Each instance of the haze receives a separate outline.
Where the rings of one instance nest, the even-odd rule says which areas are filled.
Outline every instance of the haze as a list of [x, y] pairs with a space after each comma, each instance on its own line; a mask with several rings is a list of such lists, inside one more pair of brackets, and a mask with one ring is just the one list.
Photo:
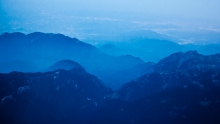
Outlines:
[[[82, 0], [78, 1], [72, 0], [30, 0], [1, 0], [0, 7], [1, 21], [0, 33], [6, 32], [15, 32], [17, 31], [27, 33], [35, 32], [37, 31], [55, 33], [62, 33], [69, 36], [78, 38], [87, 42], [94, 44], [93, 39], [107, 39], [108, 36], [112, 37], [125, 31], [142, 30], [149, 30], [168, 35], [173, 35], [169, 30], [177, 30], [182, 32], [186, 30], [188, 31], [201, 29], [211, 31], [220, 32], [220, 14], [219, 16], [220, 8], [220, 0], [186, 0], [182, 1], [168, 0], [156, 0], [152, 1], [148, 0], [107, 0], [103, 1], [99, 0]], [[196, 39], [191, 37], [176, 36], [180, 40], [184, 39], [184, 42], [193, 42], [189, 39]]]
[[79, 1], [69, 0], [61, 1], [63, 0], [31, 0], [33, 1], [25, 0], [1, 0], [1, 2], [3, 9], [6, 13], [12, 11], [17, 11], [14, 13], [9, 13], [11, 14], [15, 14], [24, 10], [33, 11], [35, 11], [30, 9], [42, 9], [42, 10], [51, 12], [52, 11], [61, 11], [59, 12], [68, 11], [86, 11], [89, 13], [92, 11], [97, 11], [108, 12], [108, 13], [117, 11], [120, 12], [127, 12], [125, 13], [134, 12], [155, 15], [160, 16], [183, 17], [190, 18], [192, 17], [197, 18], [216, 19], [220, 19], [220, 15], [218, 13], [220, 10], [220, 1], [216, 0], [199, 0], [201, 1], [195, 0], [186, 0], [182, 1], [168, 0], [157, 0], [153, 1], [147, 0], [129, 0], [131, 1], [123, 0], [107, 0], [103, 1], [99, 0], [83, 0]]

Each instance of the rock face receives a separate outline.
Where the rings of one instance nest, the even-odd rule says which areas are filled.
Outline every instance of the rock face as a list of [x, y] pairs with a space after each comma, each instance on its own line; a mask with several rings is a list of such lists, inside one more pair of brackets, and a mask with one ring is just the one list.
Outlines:
[[56, 70], [51, 72], [39, 73], [29, 73], [13, 72], [6, 74], [0, 74], [0, 96], [1, 100], [0, 105], [0, 123], [8, 124], [23, 123], [31, 124], [32, 123], [79, 123], [98, 107], [106, 94], [109, 92], [107, 88], [105, 88], [100, 80], [96, 77], [92, 75], [87, 73], [82, 67], [76, 67], [70, 70]]

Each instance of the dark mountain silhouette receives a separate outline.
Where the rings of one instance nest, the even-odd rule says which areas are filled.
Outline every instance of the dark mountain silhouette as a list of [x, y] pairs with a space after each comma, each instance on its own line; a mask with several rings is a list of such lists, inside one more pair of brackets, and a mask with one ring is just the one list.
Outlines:
[[83, 122], [83, 118], [85, 118], [100, 105], [100, 101], [102, 101], [105, 95], [109, 94], [109, 90], [103, 86], [102, 82], [95, 76], [87, 73], [82, 67], [76, 67], [68, 71], [64, 70], [56, 70], [51, 72], [39, 73], [31, 73], [13, 72], [6, 74], [0, 74], [0, 96], [1, 100], [0, 105], [0, 123], [8, 124], [23, 123], [78, 123]]
[[220, 98], [219, 100], [220, 92], [220, 58], [219, 54], [207, 56], [201, 55], [194, 51], [189, 51], [185, 53], [180, 52], [173, 54], [163, 59], [156, 64], [150, 67], [154, 71], [146, 74], [137, 79], [123, 85], [112, 97], [113, 99], [108, 100], [104, 105], [93, 114], [90, 119], [93, 123], [114, 123], [118, 124], [123, 123], [134, 124], [132, 123], [139, 124], [147, 123], [154, 124], [174, 124], [178, 123], [182, 124], [209, 123], [213, 123], [217, 124], [220, 123]]
[[185, 53], [179, 52], [180, 53], [175, 53], [163, 59], [157, 63], [158, 64], [153, 65], [154, 71], [145, 75], [144, 75], [139, 78], [128, 83], [123, 85], [118, 91], [119, 98], [120, 98], [124, 100], [134, 100], [142, 98], [151, 95], [155, 93], [160, 92], [166, 89], [170, 89], [178, 87], [183, 87], [187, 88], [190, 85], [194, 85], [200, 88], [205, 91], [206, 90], [213, 89], [214, 87], [219, 85], [220, 81], [219, 75], [220, 73], [220, 58], [219, 54], [214, 55], [206, 56], [199, 54], [195, 51], [189, 51]]
[[200, 71], [204, 71], [211, 68], [219, 68], [220, 54], [209, 55], [209, 56], [199, 54], [197, 51], [190, 51], [183, 53], [184, 52], [180, 52], [172, 54], [169, 56], [159, 61], [155, 66], [155, 70], [158, 72], [169, 72], [184, 71], [188, 71], [190, 70], [198, 72]]
[[[141, 64], [134, 67], [131, 67], [129, 68], [130, 63], [127, 64], [129, 65], [122, 65], [124, 66], [128, 66], [128, 69], [120, 70], [110, 70], [107, 72], [105, 73], [108, 73], [110, 77], [114, 77], [109, 80], [109, 77], [105, 77], [105, 74], [102, 75], [103, 79], [105, 80], [105, 84], [109, 87], [113, 87], [117, 89], [118, 88], [125, 83], [126, 83], [143, 75], [147, 73], [149, 73], [153, 71], [153, 69], [151, 69], [151, 66], [155, 64], [151, 62], [146, 62], [148, 63]], [[69, 70], [78, 67], [82, 67], [80, 64], [71, 60], [62, 60], [57, 62], [52, 66], [51, 66], [47, 69], [44, 71], [53, 71], [58, 69], [62, 69]], [[123, 64], [123, 61], [127, 61], [132, 63], [133, 60], [135, 64], [135, 59], [131, 56], [129, 55], [125, 55], [123, 56], [118, 57], [119, 61], [118, 59], [117, 62], [122, 62]], [[136, 61], [139, 61], [138, 57], [137, 59]]]
[[[54, 34], [48, 33], [48, 34], [37, 32], [26, 35], [21, 33], [5, 33], [0, 36], [0, 50], [2, 54], [0, 55], [0, 59], [4, 64], [5, 67], [10, 67], [17, 66], [13, 68], [0, 68], [0, 72], [23, 71], [29, 72], [38, 71], [42, 71], [56, 62], [62, 60], [70, 59], [75, 61], [79, 63], [90, 73], [94, 74], [105, 82], [118, 84], [112, 81], [116, 79], [111, 75], [118, 72], [144, 63], [140, 58], [135, 57], [128, 55], [121, 56], [117, 57], [107, 55], [101, 52], [95, 47], [89, 44], [84, 43], [75, 38], [71, 38], [60, 34]], [[31, 68], [27, 65], [28, 66], [23, 66], [23, 69], [19, 68], [20, 65], [24, 65], [29, 61], [32, 65], [36, 65]], [[24, 63], [19, 64], [15, 63], [13, 65], [12, 61], [19, 61]], [[120, 87], [118, 85], [113, 88]], [[106, 84], [110, 86], [112, 84]]]
[[[220, 123], [220, 118], [219, 120], [220, 112], [220, 101], [219, 97], [220, 93], [219, 91], [220, 87], [213, 87], [209, 90], [202, 90], [195, 85], [188, 85], [188, 88], [180, 87], [170, 89], [166, 89], [161, 91], [134, 101], [123, 101], [116, 99], [112, 99], [108, 101], [90, 117], [91, 122], [98, 124], [107, 123], [112, 124], [110, 123], [119, 124], [123, 123], [130, 124], [142, 124], [146, 123], [153, 124], [186, 124], [211, 123], [216, 124]], [[136, 87], [132, 89], [137, 90]]]
[[[134, 72], [139, 71], [139, 67], [147, 73], [139, 78], [125, 84], [115, 93], [105, 87], [98, 78], [88, 73], [76, 62], [69, 60], [63, 60], [54, 64], [50, 72], [39, 73], [31, 73], [13, 72], [5, 74], [0, 74], [0, 96], [1, 100], [0, 107], [0, 114], [1, 118], [0, 123], [35, 123], [79, 123], [100, 124], [104, 123], [111, 124], [119, 124], [123, 123], [132, 124], [141, 124], [145, 123], [156, 124], [174, 124], [178, 123], [183, 124], [208, 123], [212, 123], [216, 124], [220, 123], [220, 71], [220, 54], [206, 56], [198, 54], [196, 51], [189, 51], [185, 53], [180, 52], [172, 54], [157, 63], [146, 63], [133, 68]], [[54, 71], [52, 70], [58, 68], [66, 67], [67, 70], [60, 69]], [[130, 58], [130, 56], [124, 56], [122, 57]], [[132, 71], [132, 68], [126, 71]]]

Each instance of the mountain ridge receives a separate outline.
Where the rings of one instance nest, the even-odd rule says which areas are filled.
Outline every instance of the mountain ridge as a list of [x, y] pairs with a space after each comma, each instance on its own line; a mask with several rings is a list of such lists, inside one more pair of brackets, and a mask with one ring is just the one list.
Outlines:
[[207, 89], [211, 89], [215, 86], [217, 86], [220, 82], [219, 76], [220, 62], [219, 54], [218, 54], [207, 56], [199, 54], [195, 51], [189, 51], [184, 53], [180, 52], [172, 54], [169, 56], [163, 59], [156, 64], [151, 66], [150, 69], [154, 68], [153, 69], [153, 71], [141, 76], [141, 77], [134, 80], [130, 82], [125, 84], [117, 91], [122, 100], [135, 100], [155, 93], [160, 92], [168, 88], [181, 87], [186, 87], [187, 89], [187, 85], [195, 85], [202, 89], [207, 87]]
[[105, 95], [109, 94], [109, 90], [103, 85], [102, 81], [93, 75], [89, 74], [82, 68], [74, 68], [70, 70], [59, 69], [54, 71], [41, 73], [31, 73], [13, 72], [5, 74], [0, 74], [0, 87], [1, 85], [0, 94], [1, 101], [0, 104], [0, 116], [1, 118], [0, 123], [43, 123], [48, 122], [52, 123], [73, 122], [77, 123], [81, 122], [83, 118], [87, 117], [89, 113], [93, 112], [100, 104], [100, 102], [104, 97]]
[[[143, 69], [149, 72], [136, 79], [123, 85], [115, 92], [105, 87], [99, 78], [86, 72], [84, 68], [71, 60], [64, 60], [58, 61], [58, 65], [66, 64], [74, 65], [67, 68], [61, 68], [64, 66], [57, 66], [55, 62], [55, 69], [48, 72], [27, 73], [19, 72], [14, 72], [3, 74], [0, 73], [0, 96], [1, 100], [0, 105], [0, 117], [3, 118], [0, 122], [5, 123], [62, 123], [88, 123], [95, 124], [112, 123], [119, 124], [123, 123], [132, 124], [142, 124], [147, 122], [153, 124], [174, 123], [187, 124], [202, 123], [219, 123], [220, 107], [219, 97], [220, 93], [220, 54], [204, 56], [199, 54], [195, 51], [189, 51], [184, 53], [180, 52], [172, 54], [157, 63], [146, 63], [137, 68], [147, 67]], [[181, 59], [183, 60], [180, 67], [176, 66]], [[148, 71], [149, 68], [154, 70]], [[174, 69], [169, 67], [174, 66]], [[184, 63], [190, 63], [185, 65]]]
[[[20, 60], [22, 62], [29, 62], [33, 65], [37, 65], [33, 69], [29, 69], [27, 65], [27, 72], [35, 71], [41, 71], [45, 69], [50, 66], [57, 61], [69, 59], [79, 63], [90, 73], [94, 74], [103, 80], [104, 82], [113, 83], [111, 75], [118, 72], [144, 63], [144, 61], [139, 58], [127, 55], [118, 57], [112, 56], [107, 55], [101, 52], [95, 47], [89, 44], [82, 42], [75, 38], [68, 37], [61, 34], [43, 33], [38, 32], [36, 33], [32, 33], [26, 35], [22, 33], [5, 33], [0, 36], [0, 52], [5, 54], [0, 54], [0, 62], [3, 62], [5, 67], [12, 66], [7, 62], [12, 61]], [[0, 68], [0, 72], [4, 72], [3, 68]], [[11, 67], [12, 71], [23, 71], [21, 70], [14, 70]], [[112, 86], [111, 83], [107, 85]], [[119, 87], [118, 85], [113, 88]], [[9, 71], [11, 70], [7, 69], [9, 73]]]

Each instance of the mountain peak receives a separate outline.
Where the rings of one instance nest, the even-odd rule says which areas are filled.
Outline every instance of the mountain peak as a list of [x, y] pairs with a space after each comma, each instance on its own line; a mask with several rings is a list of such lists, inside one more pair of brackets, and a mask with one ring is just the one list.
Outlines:
[[76, 43], [80, 42], [82, 41], [80, 41], [76, 38], [72, 38], [59, 33], [55, 34], [56, 33], [48, 33], [38, 32], [34, 32], [29, 34], [28, 33], [27, 37], [32, 38], [38, 38], [42, 37], [47, 38], [53, 38], [59, 40], [70, 40], [78, 42]]
[[161, 60], [169, 59], [173, 59], [171, 58], [175, 59], [188, 58], [188, 59], [194, 57], [199, 56], [203, 56], [200, 54], [198, 54], [196, 50], [192, 50], [185, 52], [186, 53], [180, 52], [174, 53], [167, 57]]
[[195, 50], [191, 50], [186, 52], [185, 53], [185, 54], [192, 55], [199, 55], [197, 51]]
[[219, 61], [220, 63], [220, 57], [219, 59], [218, 54], [214, 55], [207, 56], [203, 55], [197, 53], [197, 51], [190, 51], [183, 53], [184, 52], [180, 52], [172, 54], [169, 56], [159, 61], [155, 66], [155, 70], [158, 72], [164, 71], [167, 72], [175, 72], [178, 70], [187, 70], [189, 69], [194, 71], [197, 70], [205, 70], [211, 67], [218, 67], [220, 66]]
[[74, 61], [66, 59], [67, 60], [62, 60], [57, 62], [52, 66], [47, 69], [47, 71], [52, 71], [60, 69], [70, 70], [74, 68], [82, 68], [83, 70], [83, 67], [78, 63]]

